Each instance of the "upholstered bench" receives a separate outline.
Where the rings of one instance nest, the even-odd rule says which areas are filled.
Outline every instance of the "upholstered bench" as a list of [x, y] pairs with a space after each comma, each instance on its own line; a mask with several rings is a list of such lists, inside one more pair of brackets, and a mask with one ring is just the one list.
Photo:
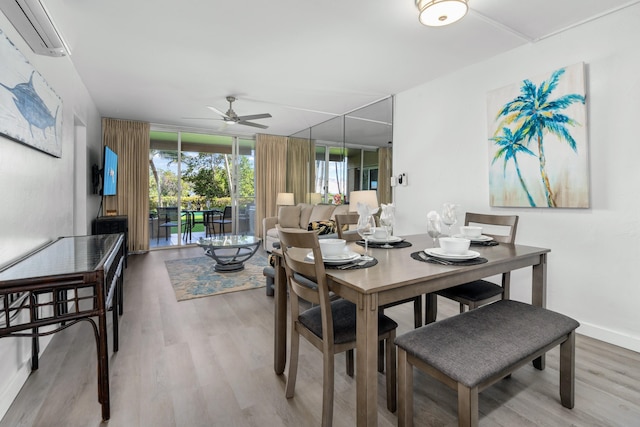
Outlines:
[[274, 294], [274, 288], [275, 270], [272, 266], [268, 266], [263, 269], [263, 274], [266, 278], [266, 295], [269, 296], [273, 296]]
[[477, 426], [479, 417], [478, 410], [478, 393], [530, 361], [535, 359], [554, 347], [560, 344], [560, 390], [561, 402], [564, 407], [574, 408], [574, 389], [575, 329], [580, 325], [577, 321], [556, 312], [515, 301], [503, 300], [413, 330], [396, 338], [395, 342], [398, 347], [398, 426], [413, 426], [413, 366], [432, 376], [458, 392], [458, 410], [459, 426]]

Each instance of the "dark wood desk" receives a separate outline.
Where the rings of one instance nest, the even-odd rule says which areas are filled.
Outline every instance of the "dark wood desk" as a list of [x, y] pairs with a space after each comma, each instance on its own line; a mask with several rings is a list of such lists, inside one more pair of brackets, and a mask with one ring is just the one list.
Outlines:
[[[379, 264], [370, 268], [354, 270], [326, 270], [331, 291], [357, 305], [356, 389], [357, 401], [357, 425], [367, 427], [378, 426], [377, 382], [378, 328], [378, 306], [406, 299], [475, 280], [522, 268], [532, 267], [532, 304], [541, 307], [546, 306], [546, 259], [549, 249], [507, 244], [490, 247], [472, 247], [487, 259], [487, 263], [469, 266], [447, 266], [422, 262], [412, 259], [409, 254], [432, 246], [432, 239], [426, 235], [414, 235], [406, 237], [413, 247], [394, 249], [369, 249]], [[286, 279], [281, 256], [276, 256], [275, 301], [274, 369], [277, 374], [283, 374], [286, 361], [287, 298]], [[533, 363], [539, 369], [544, 369], [544, 354]], [[363, 253], [363, 248], [352, 242], [349, 249]], [[276, 249], [273, 254], [282, 255]]]
[[[38, 337], [52, 334], [84, 320], [92, 325], [96, 337], [98, 374], [98, 400], [101, 404], [103, 421], [110, 418], [107, 327], [106, 311], [112, 307], [114, 352], [118, 350], [118, 312], [122, 311], [123, 265], [125, 257], [124, 234], [67, 237], [60, 238], [43, 246], [0, 270], [0, 337], [32, 337], [32, 369], [38, 369]], [[41, 332], [40, 327], [55, 325], [54, 329]]]

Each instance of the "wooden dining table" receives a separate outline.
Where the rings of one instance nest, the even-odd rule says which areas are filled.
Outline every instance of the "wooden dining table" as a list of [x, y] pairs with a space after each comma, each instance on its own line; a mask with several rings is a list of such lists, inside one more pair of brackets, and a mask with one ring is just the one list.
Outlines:
[[[412, 259], [411, 253], [432, 247], [432, 240], [427, 234], [404, 236], [412, 247], [389, 249], [369, 249], [371, 255], [378, 260], [378, 264], [369, 268], [344, 270], [326, 269], [329, 286], [334, 293], [356, 304], [357, 308], [356, 387], [357, 426], [378, 426], [377, 358], [378, 354], [378, 306], [433, 292], [464, 283], [523, 268], [532, 267], [532, 305], [546, 307], [547, 254], [549, 249], [502, 243], [496, 246], [471, 246], [470, 249], [479, 252], [480, 256], [487, 259], [486, 263], [464, 266], [435, 264]], [[283, 374], [286, 363], [287, 331], [287, 303], [286, 276], [280, 251], [275, 249], [276, 261], [274, 288], [275, 292], [274, 370], [278, 375]], [[544, 355], [533, 361], [537, 369], [544, 369]], [[351, 242], [349, 249], [363, 253], [363, 247]], [[426, 302], [431, 309], [435, 309], [435, 295]]]

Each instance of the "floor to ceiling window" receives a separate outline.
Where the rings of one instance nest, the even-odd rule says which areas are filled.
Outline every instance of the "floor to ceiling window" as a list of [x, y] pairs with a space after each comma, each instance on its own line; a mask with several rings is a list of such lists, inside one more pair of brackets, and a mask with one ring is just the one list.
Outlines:
[[149, 200], [150, 221], [150, 248], [195, 244], [199, 238], [233, 234], [252, 234], [255, 197], [254, 152], [255, 140], [237, 137], [186, 132], [175, 132], [152, 129], [151, 135], [149, 171], [150, 175]]

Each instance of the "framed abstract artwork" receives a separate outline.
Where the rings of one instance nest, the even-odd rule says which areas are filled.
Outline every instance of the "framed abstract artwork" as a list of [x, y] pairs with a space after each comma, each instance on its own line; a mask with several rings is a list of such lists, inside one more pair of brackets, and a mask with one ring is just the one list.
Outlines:
[[47, 83], [43, 77], [27, 60], [24, 56], [0, 29], [0, 134], [21, 143], [56, 157], [61, 157], [62, 151], [62, 100]]
[[587, 133], [586, 89], [583, 62], [527, 79], [515, 84], [489, 92], [487, 101], [488, 115], [489, 172], [490, 206], [509, 207], [588, 208], [590, 201]]

